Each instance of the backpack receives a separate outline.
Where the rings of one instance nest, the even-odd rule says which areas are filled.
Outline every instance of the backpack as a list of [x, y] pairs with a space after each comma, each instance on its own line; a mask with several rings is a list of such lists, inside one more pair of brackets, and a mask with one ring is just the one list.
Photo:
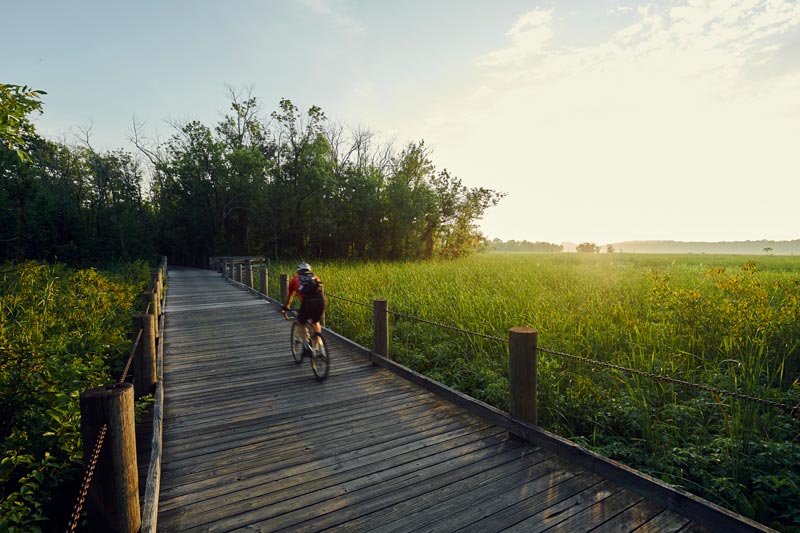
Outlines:
[[319, 279], [312, 273], [304, 273], [299, 276], [300, 285], [298, 292], [305, 298], [321, 295], [322, 288]]

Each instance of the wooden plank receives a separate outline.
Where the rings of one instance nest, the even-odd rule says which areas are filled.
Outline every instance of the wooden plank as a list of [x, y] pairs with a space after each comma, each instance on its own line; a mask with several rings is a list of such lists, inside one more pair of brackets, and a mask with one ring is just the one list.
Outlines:
[[456, 475], [450, 470], [437, 475], [435, 470], [418, 473], [423, 475], [408, 476], [402, 486], [396, 483], [390, 490], [377, 491], [371, 487], [347, 495], [347, 501], [339, 498], [339, 510], [329, 510], [325, 513], [306, 513], [305, 522], [292, 524], [293, 531], [311, 531], [340, 526], [346, 527], [347, 531], [372, 531], [382, 524], [395, 529], [400, 522], [404, 527], [411, 525], [410, 518], [421, 509], [426, 509], [439, 502], [455, 497], [464, 491], [489, 483], [499, 478], [518, 475], [535, 465], [541, 465], [551, 459], [551, 455], [535, 450], [525, 454], [526, 460], [520, 461], [520, 449], [512, 449], [471, 463], [459, 469]]
[[561, 505], [566, 508], [570, 506], [568, 499], [573, 498], [582, 491], [595, 490], [591, 488], [603, 481], [598, 475], [584, 472], [553, 485], [544, 491], [520, 498], [515, 502], [502, 509], [487, 515], [460, 529], [487, 532], [503, 531], [528, 518], [543, 512], [557, 513], [557, 506]]
[[[483, 469], [495, 459], [506, 463], [510, 457], [497, 457], [505, 452], [518, 453], [519, 444], [506, 441], [501, 441], [485, 448], [473, 449], [463, 446], [436, 454], [417, 461], [412, 461], [380, 471], [373, 471], [347, 482], [317, 491], [280, 503], [287, 506], [275, 510], [284, 511], [265, 515], [261, 510], [247, 518], [252, 527], [268, 530], [287, 528], [294, 530], [297, 524], [317, 514], [326, 514], [334, 510], [343, 508], [365, 499], [390, 492], [418, 487], [422, 479], [429, 481], [423, 485], [423, 490], [427, 490], [428, 483], [438, 486], [456, 481], [462, 476], [472, 475], [477, 469]], [[211, 524], [210, 530], [214, 531], [220, 524]]]
[[281, 459], [270, 456], [252, 456], [233, 465], [229, 464], [219, 465], [214, 469], [188, 475], [182, 476], [171, 490], [162, 491], [165, 506], [175, 506], [198, 500], [202, 500], [204, 496], [212, 496], [235, 491], [237, 483], [247, 483], [251, 485], [261, 485], [280, 479], [287, 479], [304, 474], [316, 475], [322, 477], [331, 467], [343, 471], [360, 466], [379, 463], [390, 457], [421, 448], [443, 438], [450, 438], [468, 432], [474, 431], [474, 426], [462, 427], [458, 424], [453, 423], [431, 428], [423, 434], [413, 430], [404, 430], [387, 434], [385, 439], [366, 442], [364, 446], [354, 447], [350, 444], [330, 448], [331, 454], [325, 457], [309, 461], [300, 452]]
[[303, 483], [278, 481], [268, 494], [259, 493], [252, 497], [240, 492], [210, 501], [206, 500], [203, 505], [203, 509], [185, 517], [182, 527], [200, 527], [212, 531], [258, 523], [274, 517], [283, 516], [314, 504], [341, 496], [360, 488], [369, 486], [410, 473], [415, 473], [422, 468], [449, 461], [467, 462], [492, 455], [504, 447], [520, 445], [508, 441], [502, 432], [489, 428], [438, 443], [407, 453], [392, 457], [375, 465], [364, 465], [341, 473], [334, 467], [324, 471], [327, 475], [320, 477], [316, 473], [317, 480], [307, 480], [303, 475], [297, 476]]
[[663, 510], [663, 511], [645, 523], [633, 530], [635, 533], [677, 533], [690, 522], [689, 519], [669, 510]]
[[[575, 477], [575, 473], [562, 468], [564, 464], [556, 458], [540, 449], [523, 457], [517, 456], [513, 463], [465, 478], [438, 486], [431, 484], [426, 492], [417, 487], [414, 492], [407, 491], [395, 494], [391, 509], [378, 513], [374, 512], [366, 513], [362, 506], [348, 511], [347, 531], [396, 531], [397, 521], [402, 520], [402, 527], [410, 531], [430, 525], [437, 529], [442, 522], [447, 522], [449, 528], [455, 528], [456, 520], [463, 520], [464, 525], [476, 521], [467, 515], [482, 506], [496, 495], [515, 490], [524, 491], [534, 486], [541, 488], [547, 486], [555, 479]], [[328, 526], [337, 515], [325, 516], [294, 527], [295, 531], [309, 531], [317, 529], [319, 525]], [[361, 516], [357, 519], [350, 518], [358, 516], [356, 510]]]
[[[596, 504], [618, 493], [624, 493], [622, 488], [606, 479], [564, 499], [554, 498], [554, 502], [541, 510], [535, 509], [524, 519], [505, 529], [509, 533], [538, 533], [549, 529], [592, 507]], [[576, 529], [572, 531], [582, 531]]]
[[507, 476], [482, 485], [472, 490], [465, 490], [462, 494], [442, 501], [438, 504], [414, 515], [414, 523], [424, 526], [419, 531], [437, 531], [442, 523], [446, 523], [448, 529], [470, 528], [473, 523], [506, 509], [523, 499], [534, 497], [542, 497], [547, 491], [583, 472], [577, 468], [556, 459], [533, 466], [515, 476]]

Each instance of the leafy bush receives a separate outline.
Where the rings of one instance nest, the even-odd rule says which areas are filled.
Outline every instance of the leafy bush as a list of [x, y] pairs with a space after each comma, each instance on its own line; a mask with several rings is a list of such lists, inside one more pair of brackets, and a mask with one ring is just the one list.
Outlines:
[[92, 269], [73, 271], [62, 265], [45, 265], [30, 263], [15, 265], [6, 263], [0, 269], [0, 378], [0, 531], [39, 531], [60, 530], [66, 525], [77, 491], [82, 465], [79, 401], [79, 392], [113, 381], [112, 368], [121, 368], [130, 348], [129, 334], [132, 305], [146, 283], [149, 270], [142, 262], [125, 268], [127, 279], [117, 275], [100, 273]]

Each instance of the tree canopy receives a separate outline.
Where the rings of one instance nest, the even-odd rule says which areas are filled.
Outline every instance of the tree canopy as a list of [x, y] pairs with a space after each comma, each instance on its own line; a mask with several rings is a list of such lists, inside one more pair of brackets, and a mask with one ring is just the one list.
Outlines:
[[27, 116], [34, 111], [42, 112], [42, 103], [40, 99], [45, 92], [27, 87], [11, 84], [0, 84], [0, 140], [10, 149], [15, 150], [20, 158], [24, 160], [29, 157], [24, 149], [24, 133], [33, 129]]
[[[437, 169], [425, 141], [411, 142], [397, 150], [392, 145], [376, 141], [377, 135], [363, 129], [349, 130], [328, 120], [321, 108], [314, 106], [303, 112], [287, 98], [280, 101], [277, 109], [263, 119], [257, 98], [232, 91], [230, 109], [215, 126], [191, 120], [174, 126], [174, 132], [165, 143], [150, 145], [134, 131], [135, 154], [121, 150], [98, 153], [87, 138], [72, 146], [39, 137], [25, 117], [41, 107], [36, 99], [41, 92], [5, 85], [17, 104], [4, 97], [4, 109], [18, 127], [4, 137], [0, 155], [0, 258], [57, 260], [80, 264], [168, 255], [180, 262], [197, 263], [211, 255], [267, 255], [271, 257], [421, 258], [458, 257], [475, 251], [484, 240], [476, 224], [489, 208], [497, 204], [504, 194], [482, 187], [468, 187], [446, 169]], [[23, 146], [26, 158], [16, 155]]]

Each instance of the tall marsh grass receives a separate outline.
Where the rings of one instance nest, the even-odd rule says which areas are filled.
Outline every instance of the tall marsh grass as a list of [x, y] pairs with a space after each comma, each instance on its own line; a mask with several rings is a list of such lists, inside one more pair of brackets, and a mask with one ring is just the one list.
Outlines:
[[[503, 339], [511, 326], [535, 326], [541, 347], [793, 405], [800, 401], [800, 258], [687, 255], [577, 254], [484, 254], [456, 261], [375, 263], [328, 262], [314, 265], [330, 295], [326, 325], [367, 346], [371, 346], [371, 300], [385, 297], [393, 311]], [[539, 422], [545, 428], [776, 528], [800, 527], [800, 421], [778, 409], [623, 372], [604, 369], [543, 352], [539, 357]], [[505, 342], [454, 332], [391, 314], [391, 358], [416, 370], [503, 410], [508, 408], [508, 354]], [[293, 272], [291, 264], [272, 265], [270, 294], [278, 294], [278, 272]]]

